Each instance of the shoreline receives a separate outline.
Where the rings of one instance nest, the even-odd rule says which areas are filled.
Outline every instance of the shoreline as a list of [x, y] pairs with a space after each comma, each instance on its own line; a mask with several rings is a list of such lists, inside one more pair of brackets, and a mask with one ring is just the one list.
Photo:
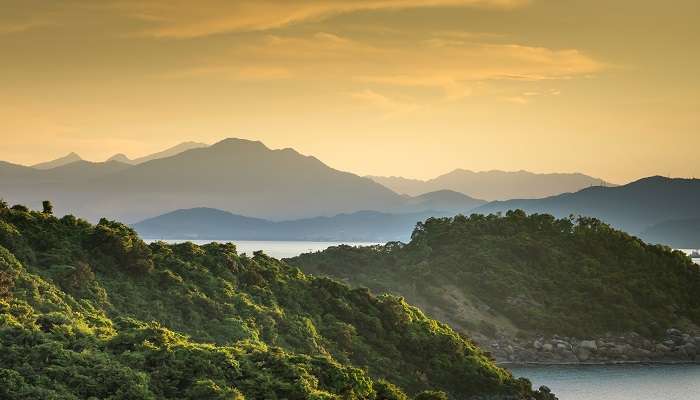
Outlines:
[[700, 361], [690, 361], [686, 360], [674, 361], [636, 361], [622, 360], [620, 361], [594, 362], [515, 362], [494, 362], [500, 367], [516, 367], [539, 366], [602, 366], [625, 365], [700, 365]]

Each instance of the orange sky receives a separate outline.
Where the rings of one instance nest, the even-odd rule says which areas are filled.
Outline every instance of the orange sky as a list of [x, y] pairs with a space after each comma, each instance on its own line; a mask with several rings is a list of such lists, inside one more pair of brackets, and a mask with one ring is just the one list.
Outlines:
[[28, 165], [75, 151], [88, 160], [102, 160], [120, 151], [134, 158], [188, 140], [212, 143], [227, 136], [261, 140], [272, 148], [289, 147], [316, 156], [333, 167], [362, 174], [432, 177], [455, 168], [582, 172], [620, 183], [647, 175], [700, 176], [700, 77], [699, 26], [700, 2], [685, 0], [663, 3], [656, 1], [465, 0], [251, 1], [204, 0], [200, 1], [78, 1], [4, 0], [0, 22], [0, 159]]

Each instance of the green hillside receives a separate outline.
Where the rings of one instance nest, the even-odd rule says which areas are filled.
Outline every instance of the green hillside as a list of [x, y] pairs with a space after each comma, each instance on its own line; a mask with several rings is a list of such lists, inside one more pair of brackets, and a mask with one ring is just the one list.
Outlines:
[[549, 215], [527, 215], [521, 211], [512, 211], [503, 216], [494, 215], [430, 219], [418, 225], [409, 244], [392, 243], [382, 246], [359, 248], [340, 246], [319, 253], [303, 255], [288, 261], [310, 273], [337, 277], [354, 285], [370, 287], [374, 292], [390, 292], [400, 294], [436, 315], [468, 332], [481, 331], [493, 335], [496, 329], [511, 330], [510, 334], [559, 334], [578, 337], [602, 335], [608, 332], [636, 332], [647, 337], [659, 336], [669, 327], [697, 326], [700, 322], [700, 270], [687, 256], [664, 247], [646, 244], [593, 218], [557, 219]]
[[365, 289], [353, 289], [329, 279], [309, 277], [298, 269], [258, 252], [251, 257], [237, 254], [234, 244], [192, 245], [145, 244], [125, 225], [105, 220], [96, 225], [68, 216], [58, 219], [47, 213], [32, 212], [18, 206], [9, 209], [0, 203], [0, 399], [407, 399], [405, 393], [425, 399], [441, 399], [440, 390], [455, 399], [483, 398], [536, 399], [554, 398], [545, 391], [532, 393], [529, 382], [515, 379], [508, 372], [495, 366], [471, 341], [412, 307], [401, 298], [387, 295], [375, 297]]

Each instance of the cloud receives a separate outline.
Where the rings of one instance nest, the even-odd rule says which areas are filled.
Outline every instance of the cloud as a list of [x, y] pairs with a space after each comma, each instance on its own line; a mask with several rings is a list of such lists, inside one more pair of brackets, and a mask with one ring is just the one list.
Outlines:
[[386, 113], [385, 116], [390, 117], [411, 112], [418, 109], [419, 105], [409, 101], [402, 101], [388, 97], [388, 96], [381, 94], [370, 89], [365, 89], [361, 91], [350, 93], [351, 97], [356, 100], [382, 110]]
[[0, 34], [9, 34], [20, 33], [28, 31], [34, 29], [50, 25], [50, 23], [43, 21], [24, 21], [26, 22], [6, 23], [0, 23]]
[[355, 85], [374, 86], [374, 92], [358, 92], [359, 97], [381, 104], [377, 89], [388, 86], [437, 91], [444, 100], [457, 100], [473, 94], [473, 87], [494, 81], [542, 82], [588, 76], [607, 69], [607, 65], [575, 49], [554, 49], [516, 44], [505, 44], [454, 42], [444, 42], [437, 45], [429, 40], [398, 44], [376, 43], [354, 40], [328, 31], [302, 35], [262, 35], [232, 48], [225, 54], [219, 54], [187, 70], [170, 73], [169, 78], [186, 78], [206, 75], [238, 80], [284, 79], [304, 80], [318, 82], [331, 81]]
[[314, 20], [319, 20], [342, 14], [371, 10], [395, 10], [415, 8], [454, 7], [471, 7], [509, 9], [526, 5], [530, 0], [336, 0], [304, 0], [300, 1], [278, 0], [201, 0], [195, 3], [182, 0], [155, 0], [146, 2], [129, 0], [124, 0], [111, 4], [115, 9], [127, 15], [141, 20], [153, 26], [141, 31], [142, 35], [164, 38], [191, 38], [231, 32], [263, 31]]

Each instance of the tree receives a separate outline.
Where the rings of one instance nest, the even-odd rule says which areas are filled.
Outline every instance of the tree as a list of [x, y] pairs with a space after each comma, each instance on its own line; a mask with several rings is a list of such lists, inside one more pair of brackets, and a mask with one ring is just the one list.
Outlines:
[[53, 207], [52, 203], [48, 200], [44, 200], [42, 203], [43, 209], [43, 213], [48, 215], [52, 215], [53, 213]]
[[414, 399], [417, 400], [448, 400], [448, 397], [444, 392], [440, 391], [435, 391], [427, 390], [418, 394]]

